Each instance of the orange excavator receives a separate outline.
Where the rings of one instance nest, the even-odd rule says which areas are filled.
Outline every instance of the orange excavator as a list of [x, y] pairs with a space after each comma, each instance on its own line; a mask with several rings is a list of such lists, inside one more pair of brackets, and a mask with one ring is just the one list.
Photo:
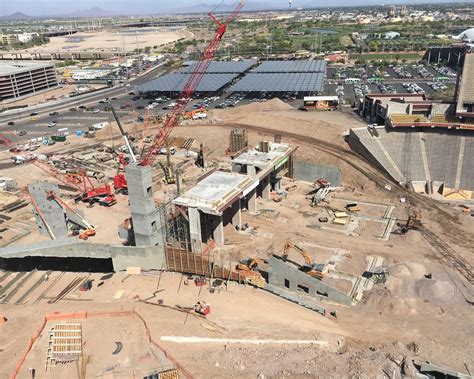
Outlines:
[[236, 270], [251, 272], [256, 270], [259, 264], [265, 262], [261, 259], [257, 258], [248, 258], [250, 259], [246, 259], [239, 261], [239, 262], [236, 266]]
[[288, 258], [290, 248], [292, 248], [302, 255], [304, 259], [305, 263], [302, 267], [301, 270], [311, 276], [321, 280], [324, 276], [324, 273], [317, 267], [320, 265], [315, 264], [312, 258], [307, 251], [293, 243], [289, 240], [286, 240], [285, 242], [283, 255], [281, 257], [285, 262]]

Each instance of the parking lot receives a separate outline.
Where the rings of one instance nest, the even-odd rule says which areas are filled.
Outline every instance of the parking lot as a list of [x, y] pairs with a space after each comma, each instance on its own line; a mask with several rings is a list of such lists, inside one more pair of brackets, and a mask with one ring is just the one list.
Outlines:
[[449, 84], [454, 84], [456, 79], [456, 72], [449, 67], [445, 67], [433, 65], [413, 64], [398, 64], [400, 65], [377, 66], [369, 65], [340, 68], [331, 67], [327, 69], [327, 83], [324, 88], [324, 95], [339, 96], [343, 103], [349, 104], [356, 100], [361, 98], [366, 94], [372, 93], [376, 94], [380, 93], [385, 94], [407, 93], [430, 94], [442, 90], [446, 90]]

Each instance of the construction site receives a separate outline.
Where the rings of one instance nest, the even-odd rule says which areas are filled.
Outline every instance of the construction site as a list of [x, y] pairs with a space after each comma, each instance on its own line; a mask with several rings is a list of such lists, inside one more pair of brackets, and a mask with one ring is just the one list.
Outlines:
[[[15, 146], [0, 153], [0, 376], [11, 378], [89, 378], [324, 377], [430, 378], [435, 377], [470, 378], [474, 372], [473, 259], [474, 233], [472, 191], [472, 130], [414, 131], [409, 128], [393, 130], [391, 125], [373, 127], [352, 111], [303, 112], [278, 99], [231, 108], [210, 110], [205, 120], [185, 118], [185, 109], [212, 59], [224, 31], [240, 9], [241, 2], [226, 21], [217, 21], [217, 33], [190, 74], [175, 105], [163, 119], [149, 111], [144, 122], [122, 122], [112, 100], [107, 100], [112, 123], [85, 136], [65, 135], [54, 144], [40, 146], [35, 153], [19, 153]], [[463, 122], [472, 116], [472, 80], [461, 87]]]

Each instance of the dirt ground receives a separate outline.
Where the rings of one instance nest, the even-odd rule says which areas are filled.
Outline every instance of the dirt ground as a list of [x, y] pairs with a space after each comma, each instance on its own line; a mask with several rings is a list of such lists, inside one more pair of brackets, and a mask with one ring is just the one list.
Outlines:
[[140, 33], [124, 31], [122, 39], [122, 33], [107, 31], [100, 31], [80, 32], [70, 36], [52, 37], [49, 43], [25, 50], [25, 52], [57, 52], [61, 51], [66, 52], [89, 51], [123, 51], [125, 45], [125, 51], [132, 51], [136, 49], [138, 40], [138, 46], [142, 48], [148, 46], [152, 47], [166, 44], [188, 36], [189, 32], [181, 29], [157, 28], [150, 28], [146, 29], [140, 29]]
[[[47, 304], [45, 299], [35, 302], [49, 284], [43, 283], [19, 305], [14, 304], [21, 291], [6, 304], [0, 304], [0, 312], [10, 321], [0, 326], [0, 353], [5, 364], [0, 366], [0, 376], [9, 375], [43, 314], [56, 312], [137, 310], [146, 321], [152, 337], [193, 376], [198, 378], [313, 377], [415, 377], [413, 362], [427, 361], [465, 373], [474, 370], [473, 350], [474, 318], [471, 305], [466, 301], [466, 289], [473, 289], [426, 241], [419, 232], [413, 231], [404, 236], [394, 231], [388, 240], [381, 239], [384, 229], [383, 216], [388, 207], [393, 207], [393, 215], [402, 223], [407, 220], [409, 208], [414, 205], [422, 211], [423, 224], [446, 241], [468, 262], [473, 263], [474, 227], [471, 218], [453, 206], [409, 193], [394, 186], [388, 178], [349, 150], [342, 135], [350, 128], [364, 125], [354, 115], [336, 112], [300, 112], [275, 99], [268, 102], [212, 112], [209, 120], [175, 128], [173, 135], [179, 142], [191, 137], [196, 140], [193, 148], [204, 142], [207, 166], [230, 170], [230, 159], [225, 155], [231, 127], [246, 127], [249, 131], [249, 145], [256, 146], [260, 140], [272, 140], [275, 132], [282, 134], [282, 141], [299, 146], [295, 159], [337, 167], [341, 170], [343, 190], [330, 195], [326, 204], [313, 208], [306, 194], [313, 188], [311, 183], [283, 179], [283, 188], [296, 184], [297, 188], [280, 201], [258, 199], [259, 214], [255, 216], [243, 211], [242, 219], [250, 228], [238, 231], [229, 224], [225, 226], [225, 246], [213, 250], [214, 255], [235, 261], [251, 257], [266, 258], [272, 254], [281, 254], [286, 238], [306, 249], [317, 264], [336, 260], [336, 270], [358, 277], [366, 270], [369, 256], [382, 257], [388, 274], [387, 281], [365, 292], [360, 302], [350, 308], [322, 301], [328, 312], [326, 317], [260, 290], [231, 283], [211, 294], [207, 287], [196, 287], [191, 280], [186, 286], [180, 274], [149, 272], [134, 277], [118, 272], [111, 279], [101, 280], [101, 274], [92, 274], [93, 288], [88, 292], [75, 291], [56, 304]], [[82, 320], [86, 353], [94, 357], [88, 368], [89, 377], [126, 377], [168, 364], [157, 347], [146, 342], [144, 328], [136, 316], [107, 321], [98, 317]], [[97, 242], [111, 238], [118, 224], [127, 213], [126, 199], [119, 198], [117, 212], [96, 208], [84, 210], [90, 222], [103, 223], [104, 235], [95, 237]], [[43, 336], [35, 345], [23, 367], [37, 367], [41, 377], [69, 377], [77, 370], [74, 363], [44, 371], [46, 343]], [[361, 211], [351, 216], [349, 225], [343, 226], [318, 222], [322, 215], [333, 217], [333, 210], [342, 210], [347, 202], [361, 202]], [[201, 300], [211, 304], [211, 314], [204, 319], [158, 305], [159, 300], [166, 306], [189, 305]], [[203, 171], [193, 166], [192, 158], [184, 156], [177, 143], [178, 151], [173, 163], [190, 162], [183, 174], [183, 191], [192, 186]], [[57, 295], [75, 276], [86, 274], [54, 272], [49, 281], [61, 276], [46, 297]], [[21, 186], [43, 174], [33, 168], [18, 176], [18, 168], [6, 169], [2, 176], [15, 176]], [[268, 340], [287, 340], [281, 346], [274, 341], [267, 344], [233, 343], [231, 339]], [[156, 198], [163, 198], [172, 188], [156, 183]], [[67, 149], [92, 142], [77, 139], [71, 146], [54, 146], [47, 149]], [[124, 349], [116, 358], [113, 354], [114, 341], [124, 342]], [[309, 340], [328, 341], [324, 345], [296, 343], [288, 340]], [[330, 282], [342, 291], [349, 291], [348, 281]], [[105, 130], [98, 134], [98, 140], [108, 144], [110, 133]], [[93, 331], [100, 329], [107, 333], [102, 345]], [[137, 125], [126, 125], [127, 131], [141, 133]], [[22, 291], [43, 274], [37, 272]], [[179, 343], [177, 337], [191, 337], [195, 339]], [[296, 255], [292, 259], [302, 264], [302, 257]], [[337, 309], [337, 320], [328, 314]], [[386, 183], [392, 184], [391, 191], [383, 188]], [[6, 277], [0, 285], [5, 285], [12, 277]], [[211, 341], [201, 338], [219, 338], [225, 340]], [[107, 225], [113, 215], [114, 226]], [[115, 300], [118, 291], [125, 291]], [[139, 301], [149, 299], [150, 305]], [[325, 141], [330, 150], [319, 142]]]

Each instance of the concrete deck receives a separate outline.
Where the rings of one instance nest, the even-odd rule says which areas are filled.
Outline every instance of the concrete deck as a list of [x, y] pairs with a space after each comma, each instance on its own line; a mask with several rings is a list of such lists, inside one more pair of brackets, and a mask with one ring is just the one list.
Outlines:
[[216, 171], [208, 176], [182, 195], [174, 200], [173, 203], [181, 206], [197, 208], [203, 212], [214, 215], [222, 215], [223, 211], [236, 199], [244, 196], [249, 193], [252, 189], [256, 188], [259, 182], [257, 179], [244, 175], [233, 173], [222, 172]]
[[290, 156], [293, 151], [297, 149], [287, 144], [270, 143], [270, 152], [264, 152], [254, 149], [243, 153], [233, 159], [232, 163], [249, 166], [253, 166], [261, 170], [257, 176], [260, 178], [268, 174], [268, 169], [273, 167], [277, 168], [280, 163], [284, 163], [284, 159]]

